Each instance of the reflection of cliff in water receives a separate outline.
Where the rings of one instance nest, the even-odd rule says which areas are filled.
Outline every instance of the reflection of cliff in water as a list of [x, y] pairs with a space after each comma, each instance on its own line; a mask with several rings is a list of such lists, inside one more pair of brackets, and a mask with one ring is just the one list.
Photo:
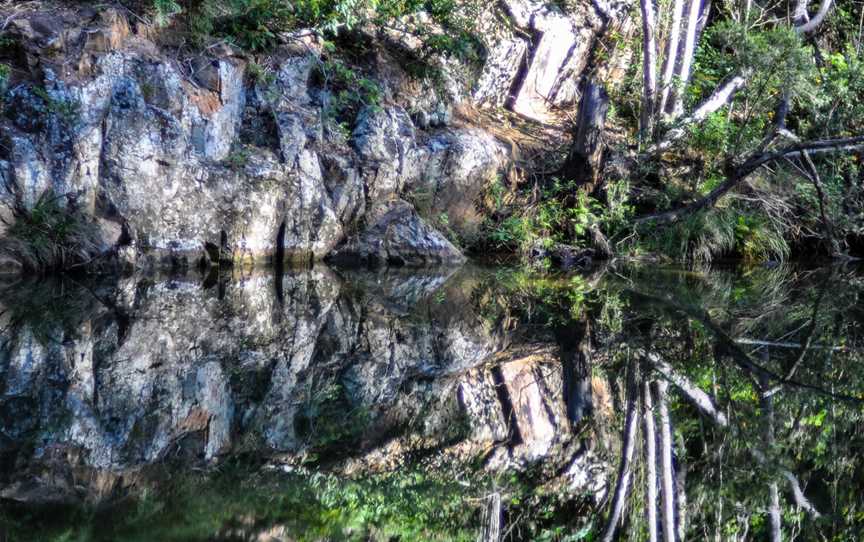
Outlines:
[[846, 540], [862, 526], [864, 502], [854, 489], [861, 480], [862, 389], [861, 274], [843, 269], [809, 271], [786, 268], [700, 273], [630, 267], [601, 269], [590, 275], [554, 275], [470, 266], [456, 271], [334, 271], [324, 267], [278, 275], [184, 276], [3, 284], [0, 288], [3, 333], [0, 372], [0, 503], [23, 507], [47, 504], [115, 506], [125, 496], [158, 495], [159, 508], [200, 509], [198, 538], [252, 539], [258, 536], [361, 539], [472, 538], [520, 540], [575, 535], [608, 540], [629, 536], [680, 540], [709, 535], [723, 539], [777, 539], [789, 533]]
[[[165, 461], [204, 466], [234, 453], [251, 452], [288, 461], [310, 460], [343, 466], [348, 470], [385, 468], [395, 450], [407, 450], [423, 439], [423, 448], [449, 447], [456, 458], [465, 458], [499, 442], [512, 442], [489, 461], [501, 466], [541, 459], [568, 446], [569, 423], [561, 389], [562, 372], [553, 349], [534, 346], [489, 369], [485, 364], [511, 342], [502, 322], [483, 315], [472, 296], [484, 273], [474, 270], [430, 272], [346, 273], [343, 278], [325, 267], [279, 275], [261, 274], [203, 281], [195, 277], [138, 277], [102, 282], [65, 280], [5, 284], [2, 291], [4, 338], [2, 346], [0, 412], [2, 418], [3, 498], [27, 501], [106, 498], [107, 478]], [[46, 467], [61, 475], [39, 478]]]

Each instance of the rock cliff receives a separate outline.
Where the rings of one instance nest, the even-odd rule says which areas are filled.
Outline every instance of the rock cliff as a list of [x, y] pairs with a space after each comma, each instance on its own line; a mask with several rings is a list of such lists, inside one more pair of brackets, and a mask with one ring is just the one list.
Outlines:
[[[251, 58], [226, 44], [185, 56], [165, 45], [166, 37], [120, 8], [101, 9], [44, 3], [13, 12], [6, 20], [7, 57], [14, 64], [0, 119], [0, 201], [6, 225], [47, 197], [83, 211], [100, 225], [102, 251], [121, 265], [148, 268], [273, 260], [304, 262], [334, 254], [339, 261], [414, 265], [461, 262], [461, 250], [414, 209], [412, 195], [427, 195], [433, 216], [447, 216], [456, 235], [477, 229], [481, 220], [472, 206], [488, 183], [514, 166], [513, 147], [495, 136], [485, 123], [463, 111], [504, 107], [535, 122], [561, 125], [559, 109], [576, 106], [595, 45], [620, 11], [582, 3], [568, 13], [532, 0], [509, 0], [488, 8], [481, 18], [487, 52], [483, 66], [471, 77], [444, 62], [440, 84], [430, 85], [413, 80], [399, 63], [399, 51], [411, 48], [397, 36], [357, 32], [375, 51], [361, 69], [383, 89], [380, 103], [363, 105], [349, 124], [332, 120], [334, 93], [325, 80], [328, 53], [309, 32], [282, 36], [283, 45], [267, 58], [269, 77], [255, 77]], [[14, 271], [18, 264], [7, 259], [5, 267]]]

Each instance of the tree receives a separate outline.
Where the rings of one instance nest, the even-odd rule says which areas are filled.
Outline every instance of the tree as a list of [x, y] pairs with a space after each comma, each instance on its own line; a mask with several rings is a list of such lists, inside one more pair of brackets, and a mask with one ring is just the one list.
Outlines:
[[[700, 47], [710, 52], [715, 45], [702, 43], [711, 8], [710, 2], [699, 0], [673, 0], [670, 13], [657, 13], [652, 0], [640, 0], [642, 23], [642, 63], [643, 69], [640, 126], [641, 151], [635, 163], [656, 161], [667, 155], [687, 151], [687, 137], [726, 107], [726, 120], [733, 119], [737, 126], [731, 133], [724, 154], [712, 158], [723, 180], [707, 194], [672, 209], [647, 214], [637, 219], [636, 223], [670, 224], [694, 212], [711, 208], [724, 196], [755, 172], [780, 165], [789, 166], [816, 188], [824, 234], [830, 245], [832, 254], [840, 253], [826, 208], [827, 197], [813, 157], [864, 149], [864, 126], [859, 122], [837, 122], [833, 134], [809, 140], [790, 129], [788, 122], [793, 96], [810, 94], [813, 80], [820, 78], [819, 48], [805, 46], [805, 40], [815, 43], [815, 37], [831, 11], [833, 0], [823, 0], [812, 17], [808, 0], [796, 0], [790, 23], [780, 16], [782, 11], [772, 7], [756, 8], [749, 3], [741, 11], [732, 13], [721, 22], [713, 25], [711, 36], [726, 36], [727, 51], [716, 54], [715, 58], [728, 57], [731, 61], [716, 62], [712, 69], [729, 69], [711, 92], [704, 92], [693, 80], [694, 62]], [[800, 126], [817, 124], [819, 118], [807, 118], [804, 110], [795, 123]], [[705, 96], [686, 113], [686, 97], [694, 94]], [[665, 36], [664, 56], [659, 58], [658, 35]], [[736, 114], [733, 109], [738, 98], [742, 110]], [[839, 119], [834, 114], [839, 104], [834, 106], [828, 119]], [[656, 77], [657, 66], [662, 65], [660, 82]], [[757, 131], [764, 123], [765, 127], [760, 137]]]

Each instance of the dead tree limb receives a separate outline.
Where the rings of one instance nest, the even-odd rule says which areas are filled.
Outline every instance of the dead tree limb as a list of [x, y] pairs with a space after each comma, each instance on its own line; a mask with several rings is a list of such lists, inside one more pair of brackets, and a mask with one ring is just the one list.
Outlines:
[[725, 414], [716, 407], [716, 403], [713, 398], [687, 379], [685, 376], [676, 371], [668, 364], [655, 352], [647, 352], [645, 358], [651, 367], [658, 371], [667, 380], [676, 386], [687, 399], [701, 412], [707, 416], [718, 425], [724, 427], [728, 425], [728, 421]]
[[[822, 0], [818, 12], [810, 19], [805, 23], [795, 27], [796, 32], [804, 34], [811, 32], [817, 28], [823, 21], [829, 12], [832, 5], [832, 0]], [[803, 1], [805, 13], [806, 13], [807, 3]], [[796, 17], [798, 14], [798, 9], [796, 6]]]
[[667, 224], [676, 222], [684, 216], [700, 210], [714, 206], [718, 200], [759, 168], [769, 163], [785, 158], [800, 157], [805, 152], [809, 154], [839, 152], [864, 148], [864, 135], [851, 137], [817, 140], [791, 145], [778, 150], [751, 155], [742, 163], [731, 171], [727, 176], [727, 180], [704, 197], [680, 208], [665, 212], [646, 216], [636, 219], [636, 223], [652, 222], [656, 224]]

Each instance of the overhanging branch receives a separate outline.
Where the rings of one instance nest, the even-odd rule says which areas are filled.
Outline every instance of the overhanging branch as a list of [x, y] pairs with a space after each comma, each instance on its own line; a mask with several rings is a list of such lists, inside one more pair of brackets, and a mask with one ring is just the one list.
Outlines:
[[804, 156], [805, 152], [811, 155], [815, 154], [841, 152], [864, 148], [864, 135], [851, 137], [817, 140], [810, 141], [788, 146], [775, 151], [761, 153], [752, 155], [732, 171], [724, 182], [704, 197], [689, 204], [674, 210], [642, 217], [635, 220], [636, 223], [652, 222], [656, 224], [667, 224], [676, 222], [682, 217], [697, 211], [713, 206], [719, 199], [751, 174], [764, 165], [780, 159]]

